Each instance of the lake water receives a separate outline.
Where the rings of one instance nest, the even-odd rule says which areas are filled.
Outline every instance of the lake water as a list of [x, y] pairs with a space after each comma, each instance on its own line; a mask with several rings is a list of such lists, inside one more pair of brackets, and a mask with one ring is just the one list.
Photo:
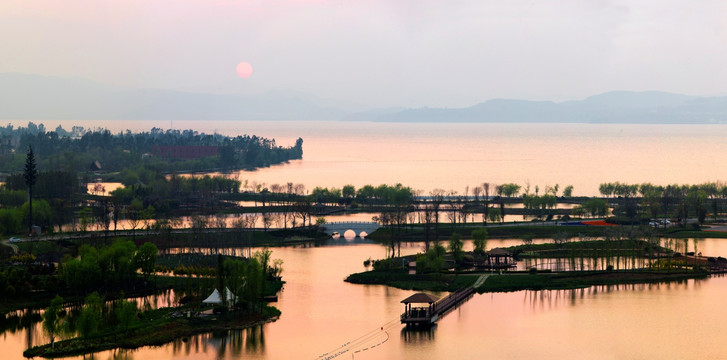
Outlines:
[[[287, 359], [314, 359], [347, 343], [350, 351], [337, 358], [374, 359], [473, 359], [477, 358], [504, 359], [534, 358], [543, 359], [683, 359], [722, 358], [727, 348], [727, 336], [723, 332], [727, 309], [723, 304], [727, 289], [727, 277], [717, 277], [666, 284], [617, 286], [558, 291], [525, 291], [476, 295], [442, 319], [433, 329], [425, 331], [409, 331], [397, 321], [404, 306], [399, 302], [414, 292], [374, 285], [356, 285], [342, 282], [347, 274], [364, 270], [363, 259], [384, 257], [386, 249], [380, 245], [360, 241], [332, 240], [328, 245], [273, 248], [273, 258], [283, 259], [285, 285], [277, 304], [283, 314], [278, 321], [251, 329], [194, 336], [187, 342], [178, 341], [161, 346], [129, 350], [106, 351], [94, 355], [94, 359]], [[3, 351], [3, 359], [22, 359], [22, 352], [27, 346], [48, 342], [37, 324], [0, 334], [0, 347]], [[699, 245], [700, 250], [709, 255], [727, 254], [727, 239], [705, 239]], [[510, 246], [522, 243], [521, 240], [489, 240], [488, 247]], [[164, 294], [153, 301], [160, 307], [174, 301], [174, 296]], [[420, 250], [422, 244], [409, 244], [402, 247], [402, 253], [410, 254]]]
[[[727, 309], [723, 304], [727, 291], [727, 277], [667, 284], [603, 287], [563, 291], [530, 291], [477, 295], [441, 320], [431, 331], [407, 332], [397, 321], [404, 307], [398, 302], [414, 292], [379, 286], [352, 285], [342, 281], [349, 273], [363, 271], [364, 259], [385, 257], [386, 249], [379, 245], [339, 239], [326, 246], [275, 248], [273, 257], [285, 260], [283, 277], [287, 282], [277, 304], [283, 314], [278, 321], [253, 329], [193, 337], [190, 341], [128, 351], [109, 351], [96, 354], [94, 359], [313, 359], [325, 353], [335, 353], [342, 344], [350, 343], [351, 351], [337, 358], [376, 359], [471, 359], [478, 358], [501, 359], [648, 359], [723, 358], [727, 347], [727, 336], [723, 332]], [[574, 195], [596, 195], [601, 182], [699, 183], [727, 179], [726, 125], [467, 124], [393, 124], [322, 122], [174, 122], [173, 127], [234, 135], [246, 133], [275, 138], [279, 145], [291, 145], [298, 136], [304, 139], [304, 159], [251, 172], [239, 172], [240, 179], [250, 183], [304, 183], [306, 187], [401, 183], [426, 192], [436, 188], [461, 192], [483, 182], [531, 184], [531, 188], [557, 184], [575, 186]], [[36, 325], [2, 332], [0, 341], [4, 359], [21, 359], [24, 348], [48, 341]], [[77, 122], [62, 124], [109, 128], [113, 131], [147, 130], [151, 127], [170, 128], [170, 122]], [[706, 239], [699, 244], [703, 254], [727, 256], [727, 239]], [[489, 241], [488, 247], [520, 244], [515, 240]], [[421, 244], [402, 247], [402, 253], [417, 253]], [[59, 122], [45, 122], [46, 128], [55, 128]]]
[[[486, 182], [497, 184], [513, 182], [524, 186], [529, 181], [533, 193], [536, 185], [542, 190], [547, 185], [574, 185], [574, 195], [597, 195], [599, 183], [618, 181], [632, 183], [649, 182], [662, 185], [677, 183], [695, 184], [727, 179], [727, 167], [722, 166], [727, 160], [727, 125], [640, 125], [618, 124], [512, 124], [492, 123], [478, 124], [456, 123], [409, 124], [393, 123], [292, 121], [267, 122], [263, 121], [144, 121], [80, 121], [70, 122], [46, 121], [46, 128], [55, 128], [59, 123], [68, 129], [73, 125], [107, 128], [115, 132], [124, 130], [147, 131], [153, 127], [197, 130], [231, 135], [252, 134], [276, 139], [278, 145], [290, 146], [299, 137], [304, 138], [303, 159], [250, 172], [239, 172], [239, 179], [250, 184], [303, 183], [309, 191], [315, 186], [340, 187], [348, 183], [359, 187], [366, 184], [401, 183], [427, 193], [433, 189], [454, 190], [462, 194], [467, 186], [471, 188]], [[14, 125], [26, 125], [16, 121]]]

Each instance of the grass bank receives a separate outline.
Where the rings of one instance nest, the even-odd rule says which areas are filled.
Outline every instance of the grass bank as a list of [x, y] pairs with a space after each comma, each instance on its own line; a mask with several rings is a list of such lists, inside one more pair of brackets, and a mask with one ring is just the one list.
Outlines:
[[[455, 232], [466, 238], [471, 237], [471, 232], [476, 229], [483, 228], [487, 230], [489, 238], [551, 238], [565, 234], [574, 237], [580, 236], [597, 237], [603, 237], [605, 231], [619, 229], [613, 225], [608, 227], [600, 226], [573, 226], [551, 225], [536, 225], [532, 223], [525, 222], [508, 225], [492, 224], [485, 226], [480, 223], [472, 223], [453, 227], [448, 224], [440, 224], [438, 232], [435, 231], [435, 226], [431, 227], [429, 236], [432, 241], [438, 236], [440, 241], [448, 239]], [[690, 227], [671, 227], [664, 229], [656, 229], [650, 228], [645, 230], [652, 231], [655, 236], [669, 238], [727, 238], [727, 232], [721, 231], [711, 231], [706, 226], [704, 231]], [[424, 232], [422, 224], [415, 224], [398, 230], [387, 228], [380, 228], [366, 237], [373, 240], [383, 242], [389, 241], [392, 231], [395, 236], [403, 241], [424, 241]], [[639, 227], [623, 226], [627, 230], [639, 230]]]
[[352, 274], [345, 279], [346, 282], [358, 284], [372, 284], [385, 285], [407, 290], [455, 291], [460, 288], [473, 285], [478, 276], [467, 274], [446, 274], [442, 273], [430, 274], [421, 274], [409, 275], [406, 270], [397, 269], [395, 270], [375, 270]]
[[[480, 223], [474, 223], [465, 225], [459, 225], [452, 227], [447, 224], [440, 224], [438, 233], [433, 226], [429, 235], [430, 240], [434, 240], [437, 233], [440, 241], [447, 239], [454, 233], [458, 233], [465, 238], [469, 238], [473, 230], [484, 228], [487, 230], [489, 238], [520, 238], [524, 237], [539, 238], [550, 238], [557, 234], [567, 232], [575, 236], [579, 234], [598, 237], [603, 236], [604, 229], [600, 227], [590, 226], [583, 226], [573, 227], [549, 225], [533, 225], [529, 223], [525, 223], [509, 225], [498, 225], [484, 226]], [[422, 226], [418, 225], [404, 228], [399, 231], [388, 228], [380, 228], [366, 237], [376, 241], [388, 241], [391, 237], [392, 230], [396, 236], [404, 241], [424, 241], [424, 231]]]
[[[488, 277], [484, 284], [476, 289], [479, 293], [492, 292], [503, 292], [527, 290], [570, 289], [599, 285], [610, 285], [667, 282], [698, 278], [704, 278], [708, 276], [708, 272], [691, 270], [681, 271], [583, 271], [560, 273], [541, 273], [531, 274], [524, 272], [511, 272], [501, 275], [492, 275]], [[359, 284], [374, 284], [385, 285], [407, 290], [454, 291], [463, 287], [473, 285], [479, 275], [488, 273], [443, 273], [410, 275], [404, 270], [376, 270], [352, 274], [344, 281]]]
[[94, 336], [86, 338], [79, 337], [56, 342], [54, 348], [49, 344], [29, 348], [22, 354], [26, 357], [34, 357], [38, 356], [48, 358], [80, 355], [117, 348], [132, 349], [145, 346], [161, 345], [177, 339], [208, 332], [247, 328], [263, 323], [277, 320], [281, 312], [275, 307], [266, 306], [261, 313], [230, 313], [224, 316], [220, 315], [205, 317], [192, 317], [174, 316], [188, 310], [184, 308], [166, 308], [143, 313], [139, 322], [125, 330], [103, 331]]
[[485, 283], [476, 290], [480, 293], [491, 292], [506, 292], [524, 290], [548, 290], [580, 288], [599, 285], [612, 285], [668, 282], [707, 277], [708, 273], [697, 271], [626, 271], [586, 271], [582, 272], [554, 273], [550, 274], [530, 274], [524, 273], [490, 276]]

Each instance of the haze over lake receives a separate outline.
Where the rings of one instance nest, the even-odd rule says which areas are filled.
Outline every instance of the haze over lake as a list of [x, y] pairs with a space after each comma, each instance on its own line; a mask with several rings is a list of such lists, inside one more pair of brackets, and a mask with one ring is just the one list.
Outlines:
[[[289, 183], [304, 184], [306, 189], [401, 183], [426, 195], [436, 188], [461, 194], [483, 184], [515, 183], [543, 195], [546, 186], [574, 186], [573, 196], [597, 196], [600, 183], [700, 184], [727, 180], [727, 34], [725, 1], [459, 1], [313, 1], [309, 0], [177, 1], [5, 0], [0, 7], [0, 120], [17, 126], [44, 123], [47, 130], [63, 127], [107, 128], [113, 132], [177, 129], [235, 136], [249, 134], [276, 140], [277, 145], [289, 146], [302, 137], [303, 159], [254, 170], [231, 172], [247, 189]], [[282, 278], [286, 283], [275, 306], [283, 313], [278, 321], [242, 330], [207, 333], [135, 350], [113, 350], [68, 358], [75, 360], [150, 360], [311, 359], [353, 349], [336, 359], [726, 359], [727, 277], [720, 275], [687, 281], [549, 291], [522, 291], [475, 295], [427, 331], [407, 331], [399, 322], [403, 299], [415, 292], [391, 287], [345, 283], [346, 275], [365, 270], [363, 260], [386, 257], [386, 246], [368, 240], [340, 238], [273, 249], [272, 257], [284, 259]], [[21, 360], [24, 349], [49, 342], [35, 310], [22, 310], [0, 317], [0, 360]], [[705, 255], [727, 257], [727, 239], [706, 238], [698, 246]], [[148, 298], [159, 306], [175, 306], [178, 293], [167, 291]], [[370, 221], [370, 212], [327, 216], [330, 221]], [[523, 239], [489, 239], [487, 249], [523, 244]], [[423, 243], [403, 243], [402, 255], [422, 252]], [[106, 183], [105, 194], [120, 183]], [[75, 207], [53, 212], [70, 215]], [[0, 139], [6, 152], [11, 141]], [[11, 293], [3, 286], [0, 299]], [[555, 239], [534, 239], [535, 244]]]
[[[471, 188], [486, 182], [498, 184], [512, 182], [524, 185], [529, 181], [533, 192], [536, 185], [542, 190], [548, 185], [574, 185], [574, 195], [597, 196], [599, 183], [615, 181], [634, 183], [650, 182], [658, 185], [679, 184], [697, 184], [710, 181], [727, 180], [727, 153], [723, 150], [727, 144], [727, 125], [557, 124], [530, 123], [522, 124], [420, 123], [416, 124], [318, 121], [86, 121], [65, 122], [44, 121], [46, 128], [53, 129], [60, 123], [68, 130], [72, 125], [109, 128], [113, 133], [129, 129], [133, 131], [149, 131], [152, 127], [196, 130], [209, 133], [216, 132], [227, 135], [256, 135], [275, 139], [278, 145], [291, 146], [298, 137], [304, 138], [303, 159], [250, 172], [240, 172], [240, 180], [267, 184], [292, 182], [305, 184], [309, 191], [315, 186], [336, 187], [351, 184], [356, 186], [400, 183], [427, 193], [435, 188], [452, 189], [462, 194], [467, 186]], [[27, 125], [26, 121], [15, 121], [15, 125]]]

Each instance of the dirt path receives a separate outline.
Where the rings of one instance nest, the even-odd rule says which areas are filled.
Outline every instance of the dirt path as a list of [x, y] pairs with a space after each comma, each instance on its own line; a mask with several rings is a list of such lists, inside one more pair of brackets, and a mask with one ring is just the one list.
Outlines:
[[13, 250], [14, 254], [18, 254], [19, 250], [18, 246], [14, 244], [11, 243], [10, 244], [8, 239], [4, 239], [6, 240], [1, 240], [0, 243], [2, 243], [4, 245], [11, 247]]

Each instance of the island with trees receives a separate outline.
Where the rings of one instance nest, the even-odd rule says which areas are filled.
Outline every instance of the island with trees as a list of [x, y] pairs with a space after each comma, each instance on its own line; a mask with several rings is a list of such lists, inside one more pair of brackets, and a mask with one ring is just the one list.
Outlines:
[[[225, 175], [183, 173], [194, 170], [256, 167], [302, 157], [302, 139], [290, 148], [280, 148], [273, 141], [253, 136], [229, 137], [185, 131], [112, 134], [104, 130], [58, 129], [52, 132], [31, 124], [26, 128], [1, 127], [3, 171], [7, 172], [0, 190], [0, 291], [0, 312], [22, 309], [45, 309], [44, 315], [23, 320], [42, 324], [52, 343], [29, 348], [25, 355], [52, 357], [87, 353], [104, 349], [159, 344], [196, 333], [247, 326], [276, 319], [281, 312], [267, 304], [282, 286], [282, 262], [259, 248], [327, 242], [327, 217], [351, 214], [368, 217], [379, 228], [367, 237], [387, 248], [385, 259], [361, 259], [369, 271], [350, 275], [346, 281], [363, 284], [383, 284], [400, 288], [451, 291], [474, 284], [483, 274], [488, 276], [476, 288], [479, 292], [574, 288], [595, 285], [673, 281], [703, 277], [727, 271], [727, 259], [700, 254], [700, 237], [727, 237], [724, 215], [727, 202], [727, 185], [718, 182], [690, 185], [603, 183], [598, 189], [601, 196], [577, 196], [573, 187], [480, 183], [460, 191], [439, 189], [423, 191], [399, 184], [307, 188], [302, 183], [252, 183]], [[129, 299], [170, 290], [180, 295], [181, 302], [172, 308], [142, 309]], [[519, 239], [521, 244], [500, 249], [487, 247], [489, 238]], [[120, 188], [110, 191], [88, 185], [90, 178], [121, 182]], [[401, 255], [402, 242], [422, 245], [419, 254]], [[205, 309], [203, 302], [217, 288], [222, 303]]]
[[[178, 275], [174, 277], [152, 275], [165, 270], [157, 265], [157, 248], [149, 241], [138, 248], [130, 241], [117, 240], [111, 246], [98, 248], [87, 245], [80, 246], [78, 258], [66, 257], [60, 264], [57, 277], [47, 276], [46, 281], [51, 283], [43, 291], [66, 295], [65, 299], [57, 294], [43, 313], [42, 325], [51, 343], [29, 348], [23, 353], [27, 357], [52, 357], [76, 355], [116, 348], [134, 348], [150, 345], [159, 345], [180, 338], [185, 338], [195, 334], [225, 329], [243, 328], [277, 319], [280, 310], [266, 304], [265, 296], [274, 296], [281, 287], [282, 261], [271, 259], [272, 251], [266, 249], [246, 258], [218, 255], [203, 256], [196, 263], [209, 265], [186, 268], [186, 276]], [[140, 309], [135, 302], [125, 300], [129, 294], [149, 293], [159, 289], [159, 283], [169, 283], [180, 294], [186, 294], [179, 306], [153, 309]], [[210, 294], [221, 294], [218, 299], [208, 300], [203, 298]], [[83, 303], [80, 308], [64, 307], [69, 303]], [[174, 255], [165, 261], [178, 262]], [[56, 342], [54, 338], [64, 335], [64, 340]]]
[[163, 130], [155, 127], [148, 132], [133, 133], [129, 130], [115, 134], [105, 129], [86, 129], [75, 125], [69, 132], [59, 125], [54, 131], [48, 131], [43, 124], [37, 125], [31, 122], [25, 127], [16, 127], [9, 125], [0, 128], [0, 172], [13, 173], [22, 169], [27, 147], [33, 147], [39, 160], [38, 165], [40, 170], [83, 172], [89, 169], [113, 172], [141, 164], [162, 169], [166, 172], [248, 169], [262, 167], [302, 158], [303, 139], [298, 138], [293, 146], [286, 147], [278, 145], [275, 140], [251, 135], [241, 135], [233, 137], [217, 134], [206, 134], [191, 130]]

